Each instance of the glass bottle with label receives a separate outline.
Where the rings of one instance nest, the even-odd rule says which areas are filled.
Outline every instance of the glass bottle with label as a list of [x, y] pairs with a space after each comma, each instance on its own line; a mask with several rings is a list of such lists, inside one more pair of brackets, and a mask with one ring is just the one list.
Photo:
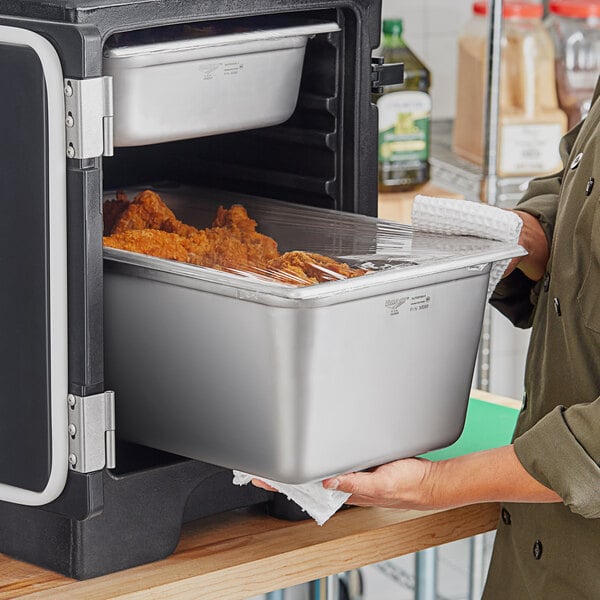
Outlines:
[[429, 180], [430, 122], [431, 116], [431, 99], [429, 94], [430, 80], [430, 71], [407, 46], [402, 37], [403, 27], [402, 20], [384, 20], [382, 54], [386, 63], [405, 63], [405, 75], [403, 84], [386, 87], [386, 92], [375, 97], [379, 113], [379, 191], [401, 191], [411, 189]]

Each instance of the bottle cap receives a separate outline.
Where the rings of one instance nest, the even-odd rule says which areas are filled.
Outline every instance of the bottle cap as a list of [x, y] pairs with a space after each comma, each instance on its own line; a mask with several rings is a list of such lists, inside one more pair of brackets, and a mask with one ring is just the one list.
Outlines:
[[[503, 18], [543, 18], [543, 5], [538, 3], [514, 1], [508, 1], [508, 0], [503, 3]], [[487, 1], [478, 1], [473, 4], [473, 13], [480, 15], [487, 15]]]
[[600, 17], [600, 2], [596, 0], [554, 0], [550, 2], [549, 7], [550, 12], [559, 16], [574, 18], [581, 18]]
[[400, 19], [387, 19], [383, 21], [383, 33], [386, 34], [401, 35], [403, 31], [403, 21]]

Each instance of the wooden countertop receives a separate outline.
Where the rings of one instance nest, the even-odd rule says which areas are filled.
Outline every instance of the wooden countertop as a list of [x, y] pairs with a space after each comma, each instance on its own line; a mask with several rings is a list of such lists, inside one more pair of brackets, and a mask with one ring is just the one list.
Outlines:
[[248, 510], [235, 511], [199, 520], [185, 526], [181, 540], [174, 554], [164, 560], [86, 581], [76, 581], [43, 569], [0, 555], [0, 598], [4, 600], [22, 598], [29, 600], [66, 598], [77, 600], [125, 599], [130, 600], [172, 599], [239, 600], [384, 560], [495, 529], [499, 514], [499, 504], [482, 504], [453, 510], [423, 512], [408, 510], [365, 508], [352, 508], [338, 512], [321, 528], [311, 520], [293, 523], [280, 520]]
[[[352, 508], [338, 512], [321, 528], [314, 521], [290, 522], [276, 519], [252, 510], [239, 510], [198, 520], [184, 526], [180, 542], [174, 554], [163, 560], [87, 581], [76, 581], [44, 569], [21, 562], [0, 554], [0, 600], [23, 598], [28, 600], [65, 598], [87, 600], [121, 599], [134, 600], [171, 599], [238, 600], [374, 563], [495, 529], [499, 514], [499, 504], [488, 503], [443, 511], [425, 511], [366, 508]], [[479, 392], [473, 394], [479, 399], [518, 410], [519, 402]]]

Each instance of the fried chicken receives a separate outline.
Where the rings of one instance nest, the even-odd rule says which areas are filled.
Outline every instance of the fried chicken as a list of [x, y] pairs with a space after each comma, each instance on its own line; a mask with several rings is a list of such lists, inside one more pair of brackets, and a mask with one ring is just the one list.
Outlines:
[[104, 236], [107, 236], [111, 234], [116, 224], [119, 220], [122, 214], [130, 205], [130, 203], [123, 192], [117, 192], [116, 199], [104, 201], [103, 210]]
[[217, 214], [213, 223], [213, 227], [222, 228], [226, 228], [232, 231], [240, 232], [241, 234], [248, 233], [253, 233], [256, 231], [257, 223], [249, 217], [245, 208], [241, 205], [233, 205], [230, 209], [226, 209], [222, 206], [218, 207]]
[[298, 285], [310, 285], [321, 282], [359, 276], [367, 272], [362, 269], [353, 269], [346, 264], [319, 254], [295, 251], [280, 255], [275, 240], [256, 231], [257, 223], [249, 217], [245, 208], [240, 205], [233, 205], [229, 210], [219, 206], [212, 228], [200, 229], [181, 223], [155, 192], [147, 190], [140, 193], [130, 205], [123, 208], [123, 196], [104, 204], [105, 230], [112, 232], [103, 239], [106, 246], [236, 273], [253, 273], [283, 283]]
[[104, 237], [104, 246], [150, 255], [161, 258], [187, 262], [189, 257], [189, 252], [184, 243], [186, 238], [173, 233], [152, 229], [132, 229], [121, 233], [117, 233], [110, 236]]
[[203, 266], [241, 271], [254, 271], [267, 269], [268, 261], [279, 256], [276, 242], [270, 238], [255, 232], [242, 236], [237, 235], [226, 228], [212, 228], [196, 232], [187, 238], [187, 242], [190, 255], [190, 262]]
[[[212, 229], [205, 230], [214, 245], [223, 245], [227, 239], [227, 249], [223, 249], [222, 253], [227, 263], [239, 261], [236, 267], [255, 267], [259, 269], [264, 269], [269, 261], [279, 257], [277, 243], [272, 238], [256, 232], [257, 223], [249, 217], [245, 208], [240, 205], [234, 205], [229, 209], [219, 207]], [[241, 245], [240, 250], [235, 251], [235, 244], [230, 241], [236, 239]]]
[[[200, 230], [180, 222], [155, 192], [147, 191], [138, 194], [135, 200], [113, 220], [111, 215], [117, 212], [115, 204], [125, 202], [121, 198], [105, 203], [106, 214], [113, 222], [111, 229], [112, 235], [105, 240], [106, 246], [188, 262], [199, 265], [227, 270], [264, 270], [269, 260], [279, 256], [276, 243], [273, 239], [256, 232], [257, 222], [249, 218], [243, 205], [234, 205], [229, 211], [220, 206], [213, 228]], [[111, 223], [106, 223], [105, 228], [109, 228]]]
[[338, 262], [331, 258], [319, 254], [300, 251], [292, 251], [284, 254], [278, 258], [270, 261], [268, 265], [270, 275], [280, 281], [300, 285], [312, 284], [361, 276], [367, 273], [365, 269], [351, 268], [345, 263]]
[[184, 224], [176, 218], [174, 214], [166, 205], [156, 193], [150, 190], [145, 190], [138, 195], [121, 214], [111, 230], [111, 234], [118, 234], [130, 230], [155, 229], [186, 236], [198, 231], [193, 227]]

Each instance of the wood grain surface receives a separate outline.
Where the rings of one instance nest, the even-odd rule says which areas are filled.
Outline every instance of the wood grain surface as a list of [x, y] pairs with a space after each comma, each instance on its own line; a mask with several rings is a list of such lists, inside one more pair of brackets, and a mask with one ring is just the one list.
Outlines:
[[391, 558], [495, 529], [499, 513], [499, 504], [489, 503], [445, 511], [421, 512], [417, 511], [367, 508], [351, 508], [339, 512], [320, 528], [312, 520], [293, 523], [276, 519], [250, 510], [235, 511], [199, 520], [185, 526], [180, 543], [173, 555], [164, 560], [86, 581], [75, 581], [57, 574], [0, 555], [0, 599], [60, 599], [89, 600], [120, 599], [134, 600], [171, 599], [238, 600]]

